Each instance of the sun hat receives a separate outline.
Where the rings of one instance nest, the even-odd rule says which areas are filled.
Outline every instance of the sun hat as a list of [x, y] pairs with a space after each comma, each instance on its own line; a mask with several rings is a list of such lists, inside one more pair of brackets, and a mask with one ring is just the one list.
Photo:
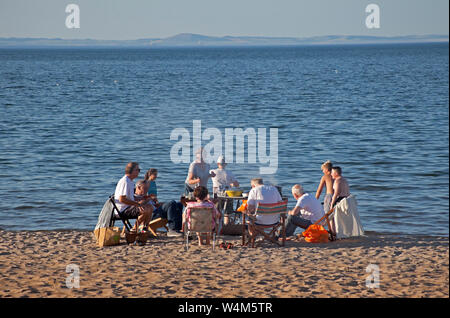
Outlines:
[[226, 163], [225, 160], [224, 156], [222, 155], [221, 154], [218, 158], [217, 163], [224, 164]]

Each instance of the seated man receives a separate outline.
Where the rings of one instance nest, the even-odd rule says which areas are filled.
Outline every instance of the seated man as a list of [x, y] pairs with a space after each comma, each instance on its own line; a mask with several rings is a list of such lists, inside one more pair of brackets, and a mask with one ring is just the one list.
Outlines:
[[163, 218], [168, 220], [168, 226], [169, 230], [167, 233], [167, 237], [179, 237], [183, 235], [181, 231], [182, 225], [182, 213], [183, 207], [181, 203], [171, 200], [173, 201], [165, 202], [161, 203], [154, 211], [152, 219]]
[[301, 185], [297, 184], [292, 187], [292, 193], [293, 197], [297, 200], [297, 203], [293, 210], [288, 211], [288, 215], [286, 225], [286, 236], [292, 236], [296, 228], [299, 227], [306, 229], [311, 225], [318, 220], [324, 215], [324, 211], [319, 201], [312, 195], [305, 193]]
[[138, 230], [137, 225], [138, 223], [143, 225], [143, 231], [146, 231], [152, 216], [153, 206], [147, 203], [147, 200], [136, 201], [134, 190], [135, 186], [133, 180], [138, 177], [140, 170], [138, 162], [129, 162], [125, 169], [125, 174], [117, 183], [114, 196], [116, 205], [119, 210], [122, 217], [127, 219], [132, 218], [138, 218], [132, 230], [137, 231]]
[[[251, 180], [251, 189], [248, 195], [247, 208], [247, 214], [254, 214], [258, 203], [276, 203], [282, 201], [281, 195], [276, 187], [268, 185], [264, 185], [263, 179], [259, 178], [255, 178]], [[255, 214], [256, 220], [255, 225], [270, 225], [275, 224], [279, 222], [279, 214], [271, 215], [262, 215]], [[249, 226], [249, 233], [251, 236], [255, 232], [253, 227]]]

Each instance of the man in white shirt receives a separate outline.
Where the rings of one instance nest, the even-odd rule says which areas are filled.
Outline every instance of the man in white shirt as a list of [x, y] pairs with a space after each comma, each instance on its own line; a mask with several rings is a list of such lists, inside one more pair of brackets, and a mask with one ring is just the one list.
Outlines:
[[306, 229], [315, 222], [319, 220], [324, 214], [324, 211], [319, 201], [315, 197], [315, 196], [308, 193], [304, 193], [303, 186], [297, 184], [292, 187], [292, 194], [297, 201], [296, 206], [290, 211], [288, 211], [288, 215], [286, 225], [286, 236], [292, 236], [296, 228], [299, 227]]
[[[218, 169], [210, 170], [216, 175], [212, 177], [213, 185], [213, 194], [222, 194], [222, 192], [227, 190], [233, 187], [239, 187], [239, 184], [237, 180], [231, 172], [225, 169], [226, 165], [225, 159], [223, 155], [220, 155], [217, 161]], [[233, 210], [233, 202], [230, 198], [225, 200], [219, 200], [216, 206], [221, 212], [225, 208], [223, 221], [225, 226], [229, 221], [229, 215]]]
[[116, 205], [120, 212], [121, 217], [126, 219], [133, 218], [138, 218], [132, 230], [137, 230], [137, 225], [143, 224], [143, 231], [146, 231], [152, 216], [153, 206], [149, 204], [146, 198], [137, 202], [135, 199], [135, 186], [133, 180], [138, 177], [140, 170], [138, 162], [129, 162], [125, 169], [125, 174], [119, 181], [116, 186], [115, 194], [114, 196]]
[[[256, 211], [257, 203], [276, 203], [282, 201], [281, 195], [276, 187], [268, 185], [264, 185], [262, 178], [256, 178], [251, 180], [251, 184], [252, 188], [248, 195], [247, 208], [247, 213], [252, 214]], [[260, 215], [256, 214], [256, 225], [270, 225], [275, 224], [279, 222], [279, 214], [271, 215]], [[252, 230], [249, 226], [249, 233], [252, 234]]]

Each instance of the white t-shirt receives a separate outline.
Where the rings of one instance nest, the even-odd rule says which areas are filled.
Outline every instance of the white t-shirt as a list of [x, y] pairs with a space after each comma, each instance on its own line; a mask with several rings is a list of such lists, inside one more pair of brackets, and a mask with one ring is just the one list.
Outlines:
[[135, 185], [133, 181], [126, 175], [124, 175], [118, 182], [116, 187], [114, 196], [117, 207], [120, 211], [121, 212], [126, 209], [129, 205], [124, 204], [119, 201], [119, 197], [124, 195], [130, 200], [134, 200], [134, 191]]
[[313, 223], [320, 219], [324, 214], [324, 211], [319, 201], [313, 196], [307, 193], [304, 193], [297, 201], [296, 207], [300, 207], [300, 213], [302, 218], [309, 220]]
[[237, 180], [231, 172], [224, 169], [218, 169], [220, 168], [213, 170], [212, 170], [215, 174], [216, 176], [212, 178], [213, 184], [213, 191], [216, 187], [219, 191], [226, 189], [225, 188], [231, 186], [229, 185]]
[[[198, 186], [202, 186], [207, 187], [209, 176], [210, 165], [206, 163], [200, 163], [195, 161], [190, 164], [189, 168], [188, 175], [185, 182], [193, 189]], [[188, 182], [190, 173], [192, 173], [194, 177], [194, 179], [196, 178], [200, 178], [200, 183], [198, 184], [189, 184]]]
[[[266, 185], [261, 185], [251, 189], [249, 193], [248, 198], [247, 204], [250, 205], [257, 206], [257, 203], [276, 203], [282, 201], [279, 191], [274, 186]], [[268, 225], [277, 223], [279, 220], [279, 214], [272, 215], [266, 215], [260, 216], [256, 215], [256, 219], [257, 219], [256, 223], [259, 224]]]

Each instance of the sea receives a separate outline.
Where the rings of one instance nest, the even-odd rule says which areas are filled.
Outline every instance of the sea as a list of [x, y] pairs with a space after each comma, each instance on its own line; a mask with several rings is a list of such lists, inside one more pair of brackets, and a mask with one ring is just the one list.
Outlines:
[[[321, 166], [327, 159], [340, 166], [358, 203], [358, 210], [365, 232], [378, 234], [449, 236], [449, 48], [448, 43], [410, 44], [334, 45], [286, 47], [130, 48], [0, 49], [0, 228], [4, 230], [93, 230], [104, 203], [113, 192], [129, 161], [140, 163], [141, 172], [137, 180], [142, 178], [149, 167], [158, 169], [158, 196], [160, 201], [180, 200], [189, 166], [198, 145], [208, 147], [211, 169], [216, 168], [215, 160], [221, 152], [228, 154], [228, 166], [244, 189], [249, 189], [251, 178], [262, 177], [265, 183], [281, 186], [283, 194], [289, 197], [289, 208], [296, 204], [289, 190], [297, 182], [314, 195], [322, 175]], [[244, 131], [243, 140], [232, 136], [227, 148], [227, 131]]]

